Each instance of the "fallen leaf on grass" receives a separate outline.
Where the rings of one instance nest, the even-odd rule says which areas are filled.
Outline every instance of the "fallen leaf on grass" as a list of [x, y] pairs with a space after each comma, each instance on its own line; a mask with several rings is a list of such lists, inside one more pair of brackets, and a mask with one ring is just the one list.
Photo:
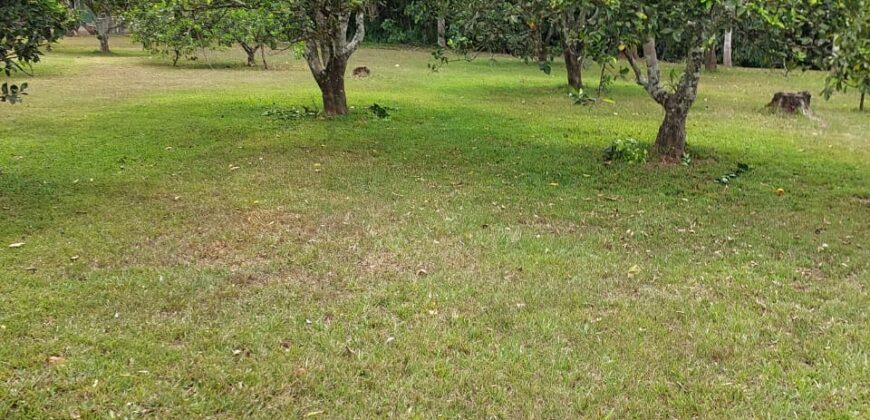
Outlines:
[[630, 278], [633, 277], [641, 272], [641, 269], [637, 266], [639, 265], [633, 265], [628, 271], [627, 273]]
[[13, 243], [8, 246], [10, 248], [20, 248], [24, 246], [25, 244], [24, 242], [21, 242], [17, 243]]
[[47, 362], [51, 365], [59, 365], [65, 363], [65, 358], [60, 356], [49, 356], [47, 360]]

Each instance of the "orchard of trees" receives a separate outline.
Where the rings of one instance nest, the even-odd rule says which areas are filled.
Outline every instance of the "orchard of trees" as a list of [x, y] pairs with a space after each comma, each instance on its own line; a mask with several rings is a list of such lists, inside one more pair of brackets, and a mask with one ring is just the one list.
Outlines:
[[[863, 111], [865, 94], [870, 90], [870, 9], [864, 0], [667, 0], [647, 1], [603, 0], [391, 0], [378, 2], [359, 0], [87, 0], [64, 2], [56, 0], [4, 0], [0, 7], [0, 55], [6, 76], [26, 71], [29, 65], [39, 60], [40, 48], [59, 39], [85, 11], [92, 16], [100, 51], [110, 53], [109, 37], [112, 31], [123, 25], [150, 52], [170, 57], [173, 62], [195, 59], [204, 48], [237, 47], [245, 51], [247, 66], [267, 65], [266, 50], [292, 48], [305, 60], [321, 92], [325, 115], [338, 116], [348, 113], [345, 83], [348, 61], [369, 33], [373, 41], [428, 44], [437, 50], [432, 55], [443, 65], [453, 57], [470, 58], [482, 53], [507, 53], [538, 64], [539, 69], [550, 73], [553, 57], [562, 57], [566, 65], [565, 81], [577, 97], [592, 100], [583, 85], [582, 71], [588, 62], [598, 62], [601, 69], [597, 91], [599, 98], [613, 78], [629, 76], [663, 109], [664, 117], [655, 141], [655, 152], [664, 161], [678, 161], [686, 153], [686, 121], [696, 97], [702, 72], [715, 69], [720, 58], [724, 66], [738, 64], [786, 68], [817, 68], [830, 72], [822, 92], [827, 97], [838, 91], [858, 90]], [[3, 83], [2, 101], [17, 102], [27, 86]], [[682, 69], [665, 75], [658, 60], [683, 63]]]

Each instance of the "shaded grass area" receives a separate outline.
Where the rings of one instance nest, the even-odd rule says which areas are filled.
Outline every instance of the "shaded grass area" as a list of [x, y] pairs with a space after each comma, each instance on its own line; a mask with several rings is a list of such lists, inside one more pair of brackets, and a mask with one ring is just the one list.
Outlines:
[[[436, 74], [427, 71], [425, 51], [363, 49], [353, 59], [373, 69], [374, 77], [347, 81], [352, 115], [335, 120], [278, 121], [263, 116], [264, 111], [318, 104], [318, 92], [303, 63], [282, 54], [272, 57], [275, 72], [233, 67], [243, 56], [235, 51], [211, 52], [213, 70], [191, 62], [174, 69], [120, 41], [114, 57], [91, 55], [89, 40], [67, 40], [45, 59], [46, 74], [35, 73], [28, 102], [0, 113], [0, 365], [0, 417], [155, 415], [163, 417], [216, 416], [414, 416], [515, 417], [866, 416], [868, 409], [868, 176], [867, 115], [855, 113], [851, 95], [815, 104], [818, 120], [773, 116], [758, 112], [775, 90], [819, 90], [823, 75], [733, 69], [704, 76], [698, 103], [689, 118], [690, 166], [601, 165], [601, 151], [616, 137], [654, 138], [662, 112], [630, 82], [618, 82], [611, 94], [616, 104], [587, 107], [570, 106], [557, 68], [552, 77], [505, 58], [450, 65]], [[754, 167], [726, 189], [713, 181], [740, 162]], [[363, 109], [374, 102], [398, 109], [380, 121]]]

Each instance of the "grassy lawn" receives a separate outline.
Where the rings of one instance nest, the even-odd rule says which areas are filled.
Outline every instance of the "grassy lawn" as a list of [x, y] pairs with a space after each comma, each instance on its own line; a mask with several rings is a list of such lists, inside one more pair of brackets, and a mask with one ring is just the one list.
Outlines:
[[[691, 166], [601, 164], [601, 151], [616, 138], [654, 139], [662, 114], [657, 105], [629, 81], [617, 82], [611, 94], [616, 103], [587, 107], [571, 105], [558, 67], [551, 77], [510, 58], [451, 64], [436, 74], [427, 70], [428, 50], [364, 48], [351, 61], [372, 68], [371, 78], [347, 80], [352, 115], [335, 120], [270, 118], [264, 112], [319, 105], [319, 93], [304, 63], [287, 54], [271, 56], [272, 70], [242, 68], [242, 50], [217, 52], [175, 68], [122, 39], [113, 39], [114, 55], [99, 56], [95, 39], [69, 39], [37, 64], [25, 104], [0, 108], [0, 418], [151, 416], [162, 417], [451, 417], [642, 418], [687, 417], [869, 417], [870, 410], [870, 113], [856, 113], [856, 95], [813, 100], [816, 118], [775, 116], [760, 111], [776, 90], [819, 92], [824, 74], [732, 69], [706, 74], [688, 123]], [[714, 181], [742, 162], [753, 167], [726, 188]], [[374, 103], [395, 108], [390, 119], [377, 119], [366, 108]], [[593, 67], [585, 82], [595, 84]]]

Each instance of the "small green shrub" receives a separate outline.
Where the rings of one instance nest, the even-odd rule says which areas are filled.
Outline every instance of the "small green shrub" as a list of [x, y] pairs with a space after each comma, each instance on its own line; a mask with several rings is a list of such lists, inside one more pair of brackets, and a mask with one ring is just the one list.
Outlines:
[[367, 108], [372, 114], [381, 119], [386, 119], [390, 117], [390, 111], [394, 111], [398, 109], [397, 108], [382, 106], [376, 103], [375, 103]]
[[294, 107], [287, 109], [276, 108], [268, 109], [262, 113], [263, 116], [281, 121], [288, 121], [306, 119], [315, 119], [321, 116], [321, 111], [315, 107], [302, 106], [301, 109]]
[[744, 173], [748, 172], [751, 168], [748, 164], [744, 163], [738, 163], [735, 171], [731, 173], [722, 176], [716, 179], [716, 183], [717, 182], [723, 185], [727, 185]]
[[618, 161], [632, 163], [643, 163], [647, 161], [648, 151], [646, 147], [633, 138], [617, 139], [605, 150], [603, 156], [605, 162]]

